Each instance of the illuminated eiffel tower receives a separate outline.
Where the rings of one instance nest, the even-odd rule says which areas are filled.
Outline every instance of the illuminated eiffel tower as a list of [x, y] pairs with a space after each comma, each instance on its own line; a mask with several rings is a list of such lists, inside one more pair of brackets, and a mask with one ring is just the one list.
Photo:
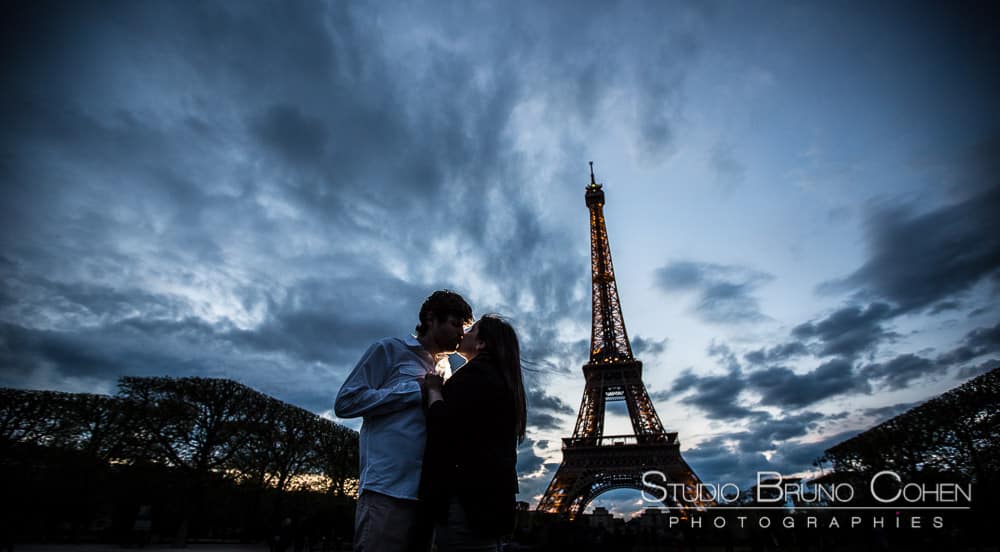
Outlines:
[[[627, 488], [641, 490], [643, 472], [656, 469], [666, 475], [667, 483], [679, 483], [692, 490], [700, 481], [681, 456], [676, 432], [665, 431], [642, 381], [642, 362], [634, 358], [626, 332], [615, 279], [603, 210], [605, 195], [600, 184], [595, 182], [592, 161], [590, 167], [590, 183], [586, 188], [586, 204], [590, 212], [592, 259], [592, 330], [589, 362], [583, 366], [586, 385], [573, 436], [563, 439], [563, 460], [537, 507], [539, 511], [563, 514], [573, 518], [584, 511], [587, 505], [599, 495], [613, 489]], [[609, 401], [625, 401], [634, 435], [604, 436], [605, 404]], [[663, 503], [682, 513], [693, 504]], [[662, 480], [655, 478], [653, 482], [663, 484]]]

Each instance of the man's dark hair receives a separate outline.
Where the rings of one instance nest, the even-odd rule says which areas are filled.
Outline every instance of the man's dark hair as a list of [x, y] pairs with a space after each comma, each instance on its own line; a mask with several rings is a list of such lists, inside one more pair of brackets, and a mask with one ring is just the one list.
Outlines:
[[431, 294], [424, 302], [419, 313], [419, 323], [416, 327], [417, 336], [421, 336], [427, 331], [427, 323], [431, 320], [431, 316], [438, 321], [444, 321], [450, 316], [454, 316], [467, 325], [473, 321], [472, 309], [462, 296], [450, 290], [439, 290]]

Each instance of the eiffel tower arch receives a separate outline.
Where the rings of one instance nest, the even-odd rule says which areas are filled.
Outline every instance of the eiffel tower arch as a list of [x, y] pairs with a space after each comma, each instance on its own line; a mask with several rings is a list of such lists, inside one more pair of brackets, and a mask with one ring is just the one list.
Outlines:
[[[590, 162], [590, 183], [586, 188], [586, 204], [590, 212], [592, 279], [592, 328], [589, 362], [583, 366], [585, 388], [573, 436], [563, 439], [563, 459], [538, 506], [539, 511], [561, 514], [573, 518], [582, 513], [590, 502], [604, 492], [624, 488], [650, 491], [643, 484], [643, 473], [654, 470], [663, 473], [666, 482], [655, 475], [649, 480], [660, 485], [666, 483], [683, 485], [688, 496], [696, 495], [695, 488], [701, 481], [681, 456], [677, 432], [665, 432], [642, 380], [642, 362], [634, 358], [626, 331], [618, 294], [603, 211], [605, 196], [602, 185], [596, 183]], [[604, 435], [605, 408], [609, 401], [625, 401], [633, 431], [632, 435]], [[662, 504], [683, 515], [690, 509], [709, 505], [698, 501], [670, 501]]]

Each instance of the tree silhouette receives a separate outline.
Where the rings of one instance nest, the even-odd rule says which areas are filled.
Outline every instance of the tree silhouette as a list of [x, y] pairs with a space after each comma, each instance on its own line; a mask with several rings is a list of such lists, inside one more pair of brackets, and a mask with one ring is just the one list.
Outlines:
[[[323, 451], [319, 448], [320, 431], [326, 424], [333, 424], [310, 412], [266, 396], [251, 397], [252, 407], [260, 410], [261, 416], [249, 422], [246, 427], [246, 441], [232, 456], [229, 465], [235, 476], [251, 485], [253, 489], [253, 497], [246, 514], [248, 521], [255, 519], [260, 505], [260, 497], [266, 489], [274, 489], [274, 509], [276, 517], [280, 511], [284, 495], [294, 481], [304, 475], [322, 475], [320, 457]], [[345, 441], [340, 446], [350, 446]]]
[[0, 389], [0, 447], [6, 449], [16, 443], [25, 442], [48, 446], [58, 440], [58, 434], [63, 427], [61, 403], [71, 395], [63, 392], [8, 389]]
[[94, 394], [71, 394], [61, 401], [56, 445], [79, 450], [88, 456], [92, 456], [105, 461], [122, 459], [129, 436], [129, 425], [123, 401], [117, 397]]
[[943, 473], [960, 475], [971, 481], [986, 483], [993, 481], [1000, 470], [1000, 367], [995, 369], [872, 428], [827, 450], [820, 461], [832, 462], [835, 471], [867, 473], [888, 470], [901, 474], [916, 474]]
[[185, 546], [191, 521], [200, 508], [209, 473], [224, 471], [230, 460], [250, 438], [247, 429], [258, 424], [263, 413], [252, 408], [257, 391], [231, 380], [199, 378], [148, 378], [122, 377], [119, 384], [120, 393], [130, 412], [134, 413], [139, 436], [138, 442], [145, 444], [150, 460], [179, 468], [188, 474], [188, 486], [183, 491], [183, 514], [175, 536], [174, 546]]
[[[357, 480], [359, 473], [359, 462], [358, 435], [353, 431], [326, 420], [321, 420], [317, 445], [317, 462], [322, 473], [328, 477], [331, 483], [328, 491], [335, 496], [343, 496], [356, 493]], [[348, 488], [353, 481], [353, 487]]]
[[[37, 520], [32, 528], [42, 536], [56, 529], [44, 522], [54, 516], [71, 524], [74, 534], [87, 528], [98, 513], [117, 509], [119, 531], [129, 531], [138, 504], [159, 500], [161, 528], [175, 527], [174, 544], [184, 546], [194, 518], [209, 523], [232, 523], [234, 515], [224, 515], [233, 499], [244, 501], [244, 530], [258, 528], [261, 497], [272, 496], [271, 509], [279, 516], [285, 496], [294, 491], [335, 499], [326, 504], [341, 513], [353, 510], [339, 500], [351, 500], [358, 472], [358, 434], [305, 410], [283, 402], [233, 381], [207, 378], [127, 377], [120, 379], [118, 395], [112, 396], [0, 388], [0, 461], [7, 491], [18, 497], [3, 504], [24, 503], [43, 515], [4, 511], [10, 519]], [[321, 495], [315, 485], [324, 475], [330, 486]], [[214, 511], [205, 509], [209, 498], [216, 504]], [[297, 509], [302, 507], [303, 494], [297, 493]]]

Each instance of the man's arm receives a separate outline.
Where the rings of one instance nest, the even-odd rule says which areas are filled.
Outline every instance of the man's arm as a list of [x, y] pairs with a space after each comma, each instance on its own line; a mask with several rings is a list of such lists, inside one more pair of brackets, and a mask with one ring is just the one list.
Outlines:
[[404, 381], [388, 388], [381, 388], [393, 369], [389, 353], [383, 343], [376, 343], [369, 348], [347, 378], [338, 393], [335, 401], [334, 410], [337, 417], [344, 418], [388, 414], [415, 404], [420, 405], [422, 398], [420, 384], [416, 381]]

